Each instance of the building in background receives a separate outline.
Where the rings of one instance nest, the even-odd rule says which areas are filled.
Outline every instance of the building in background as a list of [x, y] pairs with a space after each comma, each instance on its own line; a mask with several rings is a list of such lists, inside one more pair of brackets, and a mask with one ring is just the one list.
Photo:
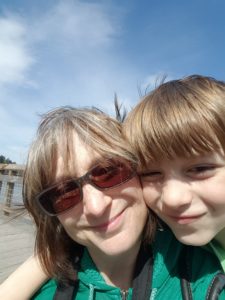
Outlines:
[[12, 164], [0, 164], [0, 203], [3, 209], [6, 214], [8, 213], [10, 209], [15, 209], [19, 208], [22, 204], [22, 184], [25, 167], [24, 165]]

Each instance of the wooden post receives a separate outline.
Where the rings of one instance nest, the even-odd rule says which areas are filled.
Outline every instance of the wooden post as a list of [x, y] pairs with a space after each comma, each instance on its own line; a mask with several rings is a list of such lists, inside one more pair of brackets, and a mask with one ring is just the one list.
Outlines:
[[7, 207], [11, 207], [12, 197], [14, 189], [14, 182], [7, 182], [6, 195], [6, 200], [5, 204]]
[[[14, 188], [14, 182], [8, 181], [6, 185], [5, 198], [6, 198], [4, 212], [5, 215], [9, 215], [10, 213], [10, 209], [12, 201], [12, 199]], [[12, 170], [9, 170], [9, 175], [8, 173], [9, 177], [8, 175], [9, 181], [12, 174]]]

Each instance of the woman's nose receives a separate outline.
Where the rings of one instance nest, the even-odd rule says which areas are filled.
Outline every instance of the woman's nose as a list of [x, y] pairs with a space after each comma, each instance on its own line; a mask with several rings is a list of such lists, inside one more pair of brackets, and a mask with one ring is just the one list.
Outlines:
[[105, 191], [99, 190], [89, 184], [85, 184], [82, 189], [83, 189], [83, 210], [85, 215], [90, 216], [94, 216], [99, 217], [103, 215], [107, 210], [110, 205], [111, 205], [112, 199], [109, 195], [107, 195]]

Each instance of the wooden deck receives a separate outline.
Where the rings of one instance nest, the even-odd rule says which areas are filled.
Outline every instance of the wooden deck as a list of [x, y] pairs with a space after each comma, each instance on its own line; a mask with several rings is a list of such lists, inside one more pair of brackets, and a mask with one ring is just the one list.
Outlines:
[[29, 217], [27, 216], [20, 216], [15, 219], [11, 220], [11, 216], [7, 216], [3, 214], [2, 208], [0, 205], [0, 283], [5, 279], [24, 261], [33, 253], [34, 239], [34, 227]]

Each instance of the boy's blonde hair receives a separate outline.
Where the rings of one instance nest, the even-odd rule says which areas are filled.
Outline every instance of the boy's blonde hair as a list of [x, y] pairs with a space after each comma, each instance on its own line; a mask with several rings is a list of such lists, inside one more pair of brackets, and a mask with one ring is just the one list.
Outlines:
[[141, 168], [147, 167], [149, 162], [159, 161], [164, 158], [171, 159], [177, 157], [188, 157], [194, 155], [198, 155], [202, 153], [221, 149], [225, 150], [225, 83], [214, 78], [197, 75], [192, 75], [179, 80], [170, 81], [162, 84], [143, 98], [140, 102], [129, 114], [124, 124], [124, 132], [139, 159]]

